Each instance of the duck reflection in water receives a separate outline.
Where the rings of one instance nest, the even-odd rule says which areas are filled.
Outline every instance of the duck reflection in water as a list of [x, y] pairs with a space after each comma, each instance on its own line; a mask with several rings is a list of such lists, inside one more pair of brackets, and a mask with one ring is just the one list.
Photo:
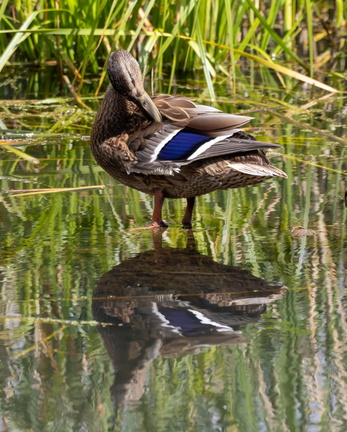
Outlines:
[[270, 286], [263, 280], [240, 268], [217, 263], [211, 258], [196, 251], [195, 242], [192, 231], [187, 232], [188, 239], [186, 249], [162, 247], [162, 235], [165, 228], [158, 228], [153, 231], [154, 250], [147, 251], [124, 261], [102, 276], [94, 290], [92, 303], [94, 319], [102, 323], [115, 325], [100, 325], [99, 331], [112, 362], [115, 372], [115, 382], [111, 389], [112, 398], [115, 406], [139, 401], [145, 389], [146, 371], [153, 360], [160, 355], [166, 358], [198, 353], [200, 347], [235, 344], [244, 341], [239, 329], [241, 325], [258, 321], [266, 308], [266, 304], [282, 298], [286, 288], [278, 286]]

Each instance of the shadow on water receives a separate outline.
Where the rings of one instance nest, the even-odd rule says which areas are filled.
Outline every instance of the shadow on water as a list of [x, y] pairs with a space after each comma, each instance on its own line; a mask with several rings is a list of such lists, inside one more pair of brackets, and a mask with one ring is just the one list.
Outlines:
[[115, 407], [131, 402], [138, 402], [144, 393], [148, 368], [156, 357], [170, 358], [199, 353], [199, 347], [236, 344], [244, 342], [240, 326], [257, 322], [266, 310], [266, 304], [282, 298], [287, 288], [283, 286], [271, 286], [262, 279], [254, 276], [248, 271], [238, 267], [217, 263], [210, 257], [197, 252], [193, 232], [188, 230], [186, 248], [162, 247], [162, 236], [165, 229], [160, 228], [153, 231], [154, 249], [143, 252], [130, 259], [125, 260], [100, 277], [93, 294], [92, 308], [95, 320], [109, 325], [100, 325], [99, 331], [112, 362], [115, 372], [115, 381], [111, 388], [111, 397]]

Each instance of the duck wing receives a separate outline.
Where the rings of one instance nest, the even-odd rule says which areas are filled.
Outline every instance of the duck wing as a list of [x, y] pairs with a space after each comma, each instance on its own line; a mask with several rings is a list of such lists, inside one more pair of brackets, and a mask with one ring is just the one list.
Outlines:
[[213, 158], [228, 155], [251, 152], [268, 148], [279, 148], [279, 145], [259, 141], [241, 132], [241, 127], [250, 121], [251, 117], [223, 113], [212, 107], [195, 104], [191, 99], [166, 95], [157, 95], [153, 100], [163, 118], [163, 122], [153, 124], [145, 131], [141, 145], [135, 153], [138, 161], [130, 171], [147, 174], [170, 175], [180, 171], [180, 167], [198, 160]]

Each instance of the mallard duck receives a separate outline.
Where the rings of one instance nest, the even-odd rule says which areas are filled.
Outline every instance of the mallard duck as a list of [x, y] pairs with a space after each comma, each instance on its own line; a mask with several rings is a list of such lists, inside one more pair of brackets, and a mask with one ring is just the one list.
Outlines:
[[213, 107], [196, 104], [190, 98], [165, 95], [149, 96], [144, 89], [140, 68], [137, 62], [130, 53], [124, 50], [117, 50], [110, 55], [108, 66], [108, 74], [110, 82], [92, 127], [91, 136], [91, 148], [95, 159], [102, 168], [121, 183], [148, 194], [154, 195], [154, 207], [151, 226], [167, 226], [162, 217], [162, 207], [165, 198], [187, 198], [187, 207], [182, 220], [183, 226], [190, 228], [195, 197], [220, 189], [237, 188], [259, 183], [272, 177], [287, 177], [284, 172], [270, 164], [264, 152], [264, 148], [278, 148], [280, 145], [257, 141], [253, 137], [241, 131], [241, 127], [251, 120], [251, 117], [223, 113]]

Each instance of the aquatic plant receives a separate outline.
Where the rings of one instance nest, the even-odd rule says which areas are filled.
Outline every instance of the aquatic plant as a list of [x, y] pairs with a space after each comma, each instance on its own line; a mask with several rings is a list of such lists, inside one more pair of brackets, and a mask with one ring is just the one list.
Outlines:
[[[32, 64], [53, 63], [58, 65], [61, 77], [68, 74], [80, 91], [87, 74], [101, 72], [100, 86], [106, 74], [106, 60], [111, 51], [118, 48], [137, 51], [140, 60], [147, 70], [152, 70], [154, 77], [161, 76], [167, 64], [171, 66], [170, 81], [172, 85], [176, 73], [181, 70], [194, 71], [199, 64], [203, 70], [210, 97], [214, 98], [213, 82], [217, 76], [235, 80], [236, 68], [244, 58], [264, 65], [276, 71], [282, 84], [286, 85], [283, 76], [289, 76], [312, 83], [307, 77], [315, 77], [323, 69], [331, 71], [346, 70], [346, 34], [347, 0], [320, 1], [304, 0], [295, 2], [270, 0], [262, 2], [247, 0], [238, 1], [222, 0], [183, 0], [179, 2], [173, 0], [147, 1], [68, 0], [28, 1], [17, 0], [14, 4], [4, 0], [0, 7], [0, 71], [6, 66], [28, 63]], [[288, 67], [282, 65], [287, 61]]]

